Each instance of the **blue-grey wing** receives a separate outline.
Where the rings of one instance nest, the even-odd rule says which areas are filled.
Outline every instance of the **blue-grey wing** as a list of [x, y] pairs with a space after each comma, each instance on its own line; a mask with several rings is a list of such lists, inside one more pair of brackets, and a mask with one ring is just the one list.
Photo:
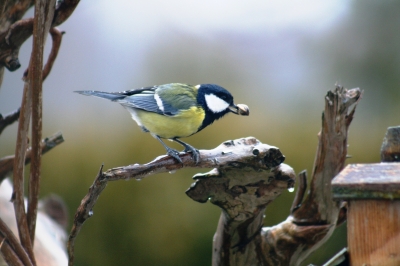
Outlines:
[[122, 94], [127, 96], [123, 99], [118, 100], [119, 103], [126, 107], [135, 108], [150, 112], [157, 113], [161, 115], [171, 116], [175, 115], [180, 112], [178, 109], [174, 108], [169, 104], [162, 100], [157, 93], [157, 87], [150, 87], [142, 89], [122, 92]]
[[125, 107], [127, 107], [139, 109], [160, 114], [163, 114], [163, 112], [159, 107], [154, 97], [154, 93], [153, 95], [142, 95], [138, 95], [128, 96], [121, 100], [118, 100], [119, 103]]

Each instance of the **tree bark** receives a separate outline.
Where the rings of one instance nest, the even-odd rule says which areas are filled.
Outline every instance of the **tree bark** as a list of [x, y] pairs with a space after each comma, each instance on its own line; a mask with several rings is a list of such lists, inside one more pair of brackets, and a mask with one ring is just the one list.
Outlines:
[[[337, 85], [334, 91], [329, 91], [325, 98], [325, 109], [322, 116], [322, 128], [319, 134], [319, 142], [313, 170], [310, 190], [305, 201], [301, 204], [306, 188], [306, 177], [304, 171], [300, 176], [300, 185], [294, 202], [292, 206], [292, 214], [283, 222], [275, 226], [262, 229], [263, 215], [266, 206], [285, 189], [291, 186], [292, 169], [286, 169], [284, 164], [277, 167], [269, 173], [261, 173], [260, 180], [264, 177], [264, 181], [254, 180], [260, 173], [258, 169], [253, 172], [236, 169], [231, 172], [213, 172], [208, 178], [218, 177], [215, 184], [204, 186], [205, 194], [209, 196], [210, 202], [222, 208], [222, 212], [216, 234], [214, 238], [213, 255], [213, 265], [298, 265], [314, 251], [329, 239], [337, 225], [344, 222], [346, 218], [346, 205], [332, 200], [331, 181], [344, 167], [347, 154], [347, 133], [355, 111], [355, 107], [363, 93], [358, 89], [347, 90]], [[221, 178], [225, 181], [224, 186], [220, 186]], [[275, 197], [267, 197], [272, 191]], [[262, 186], [264, 187], [263, 193], [259, 193]], [[273, 181], [266, 182], [271, 176]]]

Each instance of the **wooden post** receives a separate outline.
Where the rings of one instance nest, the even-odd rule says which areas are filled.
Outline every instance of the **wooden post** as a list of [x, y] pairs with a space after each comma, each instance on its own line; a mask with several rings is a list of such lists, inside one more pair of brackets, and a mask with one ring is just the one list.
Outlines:
[[344, 200], [348, 201], [347, 223], [348, 235], [348, 249], [350, 261], [350, 265], [358, 266], [356, 265], [372, 266], [381, 265], [383, 266], [400, 265], [400, 155], [400, 127], [389, 127], [382, 146], [381, 153], [382, 163], [372, 164], [357, 164], [349, 165], [337, 176], [332, 181], [333, 198], [337, 200]]

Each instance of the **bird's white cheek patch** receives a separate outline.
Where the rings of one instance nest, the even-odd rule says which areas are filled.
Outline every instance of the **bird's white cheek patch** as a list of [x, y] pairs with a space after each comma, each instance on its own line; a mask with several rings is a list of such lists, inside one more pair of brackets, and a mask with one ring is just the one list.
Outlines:
[[205, 97], [206, 103], [208, 107], [212, 112], [216, 113], [221, 112], [225, 110], [229, 107], [229, 103], [228, 103], [220, 98], [213, 94], [206, 94]]
[[164, 112], [164, 107], [161, 99], [157, 93], [155, 93], [154, 96], [155, 99], [159, 109], [163, 112]]

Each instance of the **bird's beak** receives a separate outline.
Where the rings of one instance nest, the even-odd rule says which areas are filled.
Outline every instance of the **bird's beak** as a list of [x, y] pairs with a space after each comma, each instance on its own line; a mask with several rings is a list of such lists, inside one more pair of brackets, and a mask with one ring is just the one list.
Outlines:
[[239, 104], [237, 105], [233, 104], [229, 106], [229, 110], [233, 113], [238, 114], [236, 115], [248, 116], [249, 114], [249, 107], [247, 105], [243, 104]]

